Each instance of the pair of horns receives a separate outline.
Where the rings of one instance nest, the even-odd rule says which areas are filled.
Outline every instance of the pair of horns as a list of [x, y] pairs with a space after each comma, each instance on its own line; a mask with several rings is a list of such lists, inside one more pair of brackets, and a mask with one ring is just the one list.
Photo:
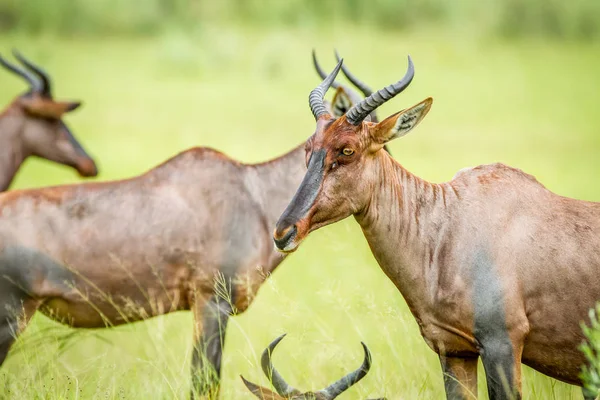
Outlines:
[[[347, 78], [365, 94], [366, 98], [355, 104], [346, 114], [346, 120], [353, 125], [358, 125], [370, 114], [383, 104], [400, 93], [408, 87], [414, 77], [414, 65], [410, 56], [408, 56], [408, 68], [404, 77], [397, 82], [373, 93], [370, 88], [362, 83], [347, 70], [343, 65], [343, 59], [336, 53], [336, 58], [339, 62], [334, 69], [328, 76], [324, 77], [321, 84], [311, 91], [309, 98], [309, 104], [312, 112], [316, 120], [328, 113], [323, 100], [325, 94], [330, 87], [335, 87], [339, 86], [335, 79], [341, 68]], [[317, 62], [313, 51], [313, 56], [316, 68], [320, 75], [324, 75]]]
[[19, 67], [9, 62], [0, 55], [0, 63], [4, 68], [26, 80], [29, 84], [32, 91], [40, 94], [46, 97], [51, 97], [51, 84], [49, 75], [40, 67], [30, 61], [20, 54], [17, 50], [13, 49], [13, 56], [26, 68], [24, 69]]
[[[327, 387], [315, 393], [319, 398], [330, 400], [334, 399], [353, 385], [362, 379], [369, 371], [371, 364], [371, 355], [366, 345], [361, 342], [364, 352], [364, 359], [362, 365], [356, 370], [350, 373]], [[274, 349], [285, 336], [284, 334], [273, 341], [263, 352], [261, 358], [261, 365], [264, 373], [271, 381], [273, 386], [279, 395], [286, 397], [301, 395], [301, 392], [287, 384], [281, 375], [277, 371], [274, 366], [271, 359]]]

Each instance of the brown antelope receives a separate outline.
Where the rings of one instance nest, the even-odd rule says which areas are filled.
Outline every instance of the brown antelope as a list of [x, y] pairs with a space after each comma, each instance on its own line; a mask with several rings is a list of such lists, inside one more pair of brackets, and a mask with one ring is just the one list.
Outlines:
[[95, 162], [85, 151], [62, 120], [63, 115], [78, 108], [81, 102], [63, 102], [55, 101], [52, 96], [50, 77], [45, 71], [28, 60], [17, 52], [13, 51], [14, 56], [29, 72], [10, 63], [0, 56], [0, 65], [24, 79], [29, 85], [29, 90], [15, 99], [0, 115], [0, 191], [5, 191], [10, 185], [19, 168], [28, 156], [36, 156], [75, 168], [82, 177], [95, 177], [98, 172]]
[[[82, 184], [8, 192], [0, 195], [0, 346], [0, 364], [4, 361], [10, 346], [36, 310], [74, 327], [95, 328], [124, 324], [179, 310], [192, 310], [194, 314], [193, 386], [198, 394], [213, 395], [217, 392], [222, 350], [228, 318], [234, 312], [243, 312], [249, 305], [262, 282], [285, 258], [273, 248], [271, 230], [305, 174], [303, 145], [274, 160], [261, 164], [245, 165], [209, 148], [196, 148], [183, 152], [141, 176], [119, 181]], [[334, 108], [343, 112], [348, 94], [341, 88], [334, 99]]]
[[[307, 172], [295, 195], [277, 223], [274, 233], [275, 245], [284, 253], [292, 253], [310, 232], [353, 215], [360, 226], [378, 263], [405, 298], [427, 344], [439, 354], [447, 397], [452, 400], [477, 396], [477, 361], [480, 356], [485, 369], [490, 399], [521, 398], [521, 362], [549, 376], [574, 385], [581, 385], [579, 374], [585, 357], [577, 348], [584, 339], [580, 325], [600, 297], [600, 204], [566, 198], [550, 192], [531, 175], [501, 164], [486, 165], [460, 171], [449, 183], [431, 184], [410, 173], [381, 149], [388, 141], [405, 135], [423, 119], [432, 105], [431, 97], [376, 124], [365, 120], [371, 112], [406, 88], [415, 74], [410, 57], [408, 71], [402, 80], [377, 92], [355, 105], [340, 118], [333, 117], [323, 106], [323, 95], [340, 69], [341, 61], [333, 71], [310, 95], [310, 107], [316, 121], [316, 130], [306, 143]], [[585, 398], [593, 398], [594, 394], [584, 392]]]
[[[356, 370], [352, 372], [325, 388], [316, 392], [301, 392], [287, 384], [283, 378], [274, 367], [271, 359], [273, 351], [277, 345], [285, 336], [284, 334], [273, 341], [263, 352], [261, 358], [261, 364], [263, 372], [271, 382], [277, 393], [248, 381], [242, 375], [241, 378], [248, 389], [258, 398], [262, 400], [332, 400], [336, 398], [367, 375], [371, 366], [371, 355], [366, 345], [361, 342], [364, 352], [364, 359], [362, 365]], [[375, 400], [385, 400], [383, 397]]]

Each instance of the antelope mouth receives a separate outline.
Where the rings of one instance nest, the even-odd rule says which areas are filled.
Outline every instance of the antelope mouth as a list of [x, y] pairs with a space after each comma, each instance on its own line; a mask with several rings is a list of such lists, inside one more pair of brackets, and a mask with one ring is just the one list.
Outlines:
[[298, 232], [297, 228], [294, 224], [293, 226], [284, 231], [281, 235], [276, 231], [273, 238], [276, 249], [280, 252], [287, 254], [294, 252], [298, 248], [298, 244], [296, 240]]

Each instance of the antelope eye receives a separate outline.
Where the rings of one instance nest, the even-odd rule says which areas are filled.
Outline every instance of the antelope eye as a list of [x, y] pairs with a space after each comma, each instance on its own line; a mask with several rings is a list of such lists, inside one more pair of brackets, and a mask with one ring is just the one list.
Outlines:
[[354, 152], [354, 150], [349, 148], [344, 148], [342, 152], [345, 156], [349, 156], [353, 154]]

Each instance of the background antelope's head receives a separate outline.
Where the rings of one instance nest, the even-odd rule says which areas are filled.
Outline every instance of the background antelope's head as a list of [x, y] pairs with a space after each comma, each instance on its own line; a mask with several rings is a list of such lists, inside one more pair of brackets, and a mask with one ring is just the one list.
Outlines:
[[11, 104], [0, 116], [1, 135], [15, 154], [15, 158], [23, 159], [30, 155], [36, 156], [75, 168], [82, 177], [91, 177], [96, 176], [98, 172], [95, 162], [86, 152], [76, 139], [62, 119], [63, 115], [78, 108], [81, 102], [69, 102], [55, 101], [52, 96], [50, 77], [44, 70], [23, 57], [20, 53], [13, 51], [15, 57], [24, 67], [23, 69], [9, 62], [0, 55], [0, 63], [4, 68], [25, 80], [29, 85], [28, 91], [15, 99]]
[[[369, 201], [374, 186], [380, 184], [380, 170], [390, 157], [381, 151], [387, 142], [406, 134], [416, 126], [428, 112], [433, 100], [428, 98], [417, 105], [399, 112], [380, 122], [372, 122], [372, 113], [381, 105], [404, 90], [414, 78], [414, 66], [409, 56], [407, 73], [401, 80], [370, 95], [350, 108], [338, 119], [328, 111], [323, 100], [324, 94], [333, 83], [344, 61], [339, 60], [337, 66], [309, 96], [310, 108], [317, 122], [316, 131], [306, 142], [306, 154], [307, 172], [297, 192], [277, 223], [274, 235], [275, 244], [280, 251], [293, 252], [310, 231], [335, 222], [364, 210]], [[339, 88], [336, 97], [341, 93]]]
[[352, 372], [330, 385], [326, 388], [316, 392], [302, 392], [288, 385], [274, 367], [271, 359], [273, 351], [277, 345], [285, 336], [284, 334], [273, 341], [263, 352], [261, 358], [261, 365], [264, 373], [268, 377], [276, 391], [276, 393], [266, 388], [257, 385], [241, 377], [244, 383], [251, 392], [258, 398], [262, 400], [333, 400], [350, 387], [362, 379], [369, 371], [371, 364], [371, 355], [366, 345], [361, 342], [364, 350], [364, 360], [360, 368]]

